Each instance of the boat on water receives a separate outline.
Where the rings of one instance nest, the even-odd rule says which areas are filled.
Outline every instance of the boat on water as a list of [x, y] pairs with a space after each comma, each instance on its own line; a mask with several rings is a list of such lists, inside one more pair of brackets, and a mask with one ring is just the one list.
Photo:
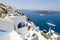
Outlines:
[[[1, 3], [0, 6], [1, 4], [0, 10], [3, 10], [1, 11], [0, 12], [0, 40], [60, 40], [60, 35], [57, 34], [57, 32], [56, 34], [54, 30], [50, 29], [49, 28], [49, 32], [45, 33], [44, 32], [44, 31], [39, 30], [39, 26], [38, 28], [33, 22], [29, 22], [27, 19], [29, 18], [25, 17], [27, 16], [22, 14], [18, 12], [17, 11], [17, 10], [13, 8], [8, 6], [3, 6]], [[47, 23], [51, 25], [53, 24], [49, 23]]]
[[40, 16], [44, 16], [46, 14], [40, 14]]

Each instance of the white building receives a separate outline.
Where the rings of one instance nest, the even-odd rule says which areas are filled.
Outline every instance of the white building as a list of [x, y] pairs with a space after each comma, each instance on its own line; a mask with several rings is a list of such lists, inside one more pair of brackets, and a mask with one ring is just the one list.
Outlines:
[[16, 31], [12, 30], [13, 31], [8, 31], [4, 32], [0, 31], [0, 40], [23, 40], [17, 33]]
[[13, 21], [8, 18], [4, 19], [6, 18], [0, 18], [0, 30], [9, 31], [10, 30], [14, 30], [14, 25]]

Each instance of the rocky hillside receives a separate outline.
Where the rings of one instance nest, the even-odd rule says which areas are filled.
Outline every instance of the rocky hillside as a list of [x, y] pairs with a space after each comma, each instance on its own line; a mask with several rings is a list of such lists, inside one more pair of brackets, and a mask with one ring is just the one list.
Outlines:
[[10, 11], [11, 12], [15, 12], [19, 13], [16, 9], [10, 6], [2, 4], [1, 2], [0, 4], [0, 18], [5, 18], [6, 14]]

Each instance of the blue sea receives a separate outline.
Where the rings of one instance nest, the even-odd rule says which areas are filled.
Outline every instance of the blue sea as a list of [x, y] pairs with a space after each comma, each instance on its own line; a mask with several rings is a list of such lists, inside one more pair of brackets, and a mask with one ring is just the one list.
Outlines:
[[37, 27], [38, 25], [40, 30], [44, 30], [44, 28], [47, 32], [48, 31], [50, 27], [47, 23], [48, 22], [55, 24], [57, 26], [52, 27], [52, 29], [60, 34], [60, 13], [56, 13], [48, 14], [43, 14], [36, 12], [25, 10], [21, 10], [21, 12], [27, 16], [30, 20], [28, 21], [34, 22]]

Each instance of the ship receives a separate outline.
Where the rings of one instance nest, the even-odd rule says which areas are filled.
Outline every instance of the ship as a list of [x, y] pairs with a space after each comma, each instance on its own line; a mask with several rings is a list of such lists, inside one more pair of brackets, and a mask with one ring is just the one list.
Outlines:
[[[25, 15], [21, 13], [20, 13], [14, 8], [10, 6], [5, 5], [1, 3], [0, 4], [0, 40], [60, 40], [60, 35], [53, 30], [50, 28], [52, 27], [50, 27], [48, 32], [46, 34], [45, 31], [39, 29], [39, 26], [37, 26], [32, 22], [31, 22], [27, 19], [30, 19]], [[56, 25], [50, 24], [52, 23], [47, 23], [47, 24], [55, 26]]]

